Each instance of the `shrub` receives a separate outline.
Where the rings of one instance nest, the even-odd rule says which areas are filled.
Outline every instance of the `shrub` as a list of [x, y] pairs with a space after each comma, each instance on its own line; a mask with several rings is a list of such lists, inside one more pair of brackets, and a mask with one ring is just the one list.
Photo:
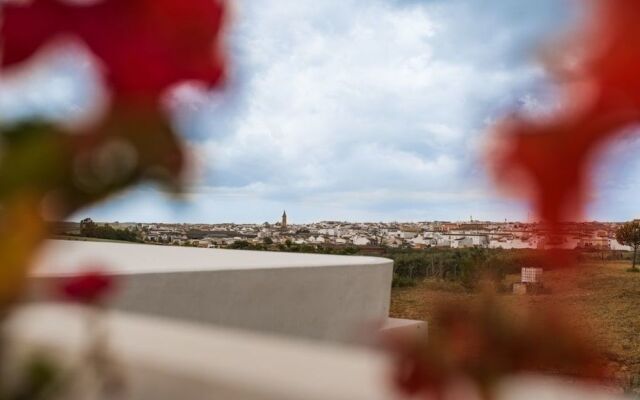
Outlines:
[[402, 288], [405, 287], [411, 287], [416, 285], [417, 284], [417, 280], [412, 278], [407, 277], [396, 274], [394, 274], [393, 277], [392, 283], [392, 287]]

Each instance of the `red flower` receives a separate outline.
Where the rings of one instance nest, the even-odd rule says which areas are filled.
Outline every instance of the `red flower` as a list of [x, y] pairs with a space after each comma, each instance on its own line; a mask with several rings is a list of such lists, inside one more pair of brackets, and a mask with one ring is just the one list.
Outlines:
[[66, 34], [80, 37], [104, 64], [108, 81], [114, 92], [115, 100], [155, 101], [162, 91], [171, 85], [184, 80], [202, 80], [213, 86], [220, 83], [224, 74], [224, 64], [218, 41], [221, 35], [224, 17], [224, 0], [105, 0], [89, 5], [74, 5], [55, 0], [35, 0], [27, 4], [8, 4], [2, 6], [2, 66], [6, 67], [25, 60], [46, 42], [57, 35]]
[[521, 373], [551, 374], [557, 376], [567, 376], [577, 380], [602, 383], [611, 376], [607, 361], [594, 342], [576, 330], [558, 310], [559, 304], [552, 309], [516, 314], [492, 296], [484, 295], [483, 300], [477, 303], [451, 302], [432, 305], [433, 316], [430, 320], [428, 338], [401, 332], [392, 332], [382, 339], [393, 359], [392, 382], [399, 391], [417, 398], [441, 399], [448, 397], [448, 391], [460, 382], [469, 383], [484, 400], [493, 399], [495, 385], [503, 378]]
[[64, 298], [71, 301], [86, 304], [96, 305], [103, 301], [105, 297], [113, 291], [114, 287], [114, 280], [112, 276], [108, 275], [101, 271], [96, 269], [81, 274], [64, 280], [60, 286], [60, 291]]
[[561, 221], [581, 219], [589, 196], [594, 160], [602, 149], [627, 128], [637, 125], [640, 120], [640, 76], [637, 72], [640, 66], [640, 3], [636, 0], [596, 0], [592, 18], [584, 18], [592, 24], [584, 27], [582, 34], [574, 37], [569, 48], [557, 49], [549, 59], [552, 67], [551, 72], [561, 83], [561, 108], [552, 118], [532, 120], [517, 114], [506, 119], [495, 127], [495, 135], [501, 145], [487, 156], [498, 181], [517, 194], [527, 196], [541, 219], [557, 233]]

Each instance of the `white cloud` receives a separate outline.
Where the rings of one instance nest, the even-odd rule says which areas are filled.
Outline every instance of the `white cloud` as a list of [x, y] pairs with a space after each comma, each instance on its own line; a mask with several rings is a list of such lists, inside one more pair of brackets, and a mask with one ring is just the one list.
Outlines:
[[[245, 102], [234, 114], [236, 122], [229, 131], [203, 138], [203, 150], [211, 161], [208, 184], [240, 190], [257, 183], [271, 189], [255, 195], [285, 203], [289, 201], [311, 201], [318, 196], [331, 197], [346, 189], [363, 190], [392, 189], [398, 193], [425, 190], [461, 191], [468, 185], [483, 189], [484, 181], [476, 179], [478, 149], [473, 147], [489, 113], [514, 102], [541, 77], [539, 68], [525, 60], [506, 66], [514, 41], [525, 41], [514, 31], [522, 27], [505, 20], [505, 26], [493, 26], [499, 41], [473, 37], [462, 43], [458, 37], [467, 27], [456, 30], [460, 22], [469, 23], [471, 2], [452, 2], [450, 6], [426, 3], [397, 3], [375, 0], [366, 3], [351, 0], [315, 2], [298, 0], [293, 7], [283, 7], [280, 1], [263, 0], [252, 2], [239, 16], [240, 25], [236, 37], [241, 49], [238, 59], [241, 70], [247, 71], [243, 85]], [[478, 58], [476, 46], [485, 44]], [[393, 196], [399, 208], [402, 196]], [[459, 58], [467, 52], [470, 58]]]
[[79, 42], [67, 39], [56, 40], [38, 51], [34, 57], [21, 65], [5, 70], [0, 80], [0, 121], [12, 123], [37, 117], [63, 124], [89, 122], [98, 114], [102, 112], [107, 100], [99, 73], [98, 63], [91, 57], [87, 48]]
[[148, 219], [179, 219], [261, 220], [283, 208], [292, 209], [300, 221], [318, 218], [375, 219], [466, 218], [469, 211], [476, 216], [513, 216], [514, 208], [506, 209], [492, 196], [478, 160], [478, 144], [486, 122], [524, 99], [527, 106], [537, 106], [535, 88], [544, 78], [540, 69], [530, 60], [531, 48], [559, 21], [564, 11], [556, 0], [479, 2], [475, 0], [441, 0], [421, 1], [399, 0], [239, 0], [231, 46], [234, 57], [234, 79], [230, 93], [204, 96], [200, 90], [183, 89], [178, 99], [189, 99], [176, 109], [176, 125], [185, 132], [205, 169], [200, 182], [194, 187], [191, 206], [180, 206], [177, 210], [145, 189], [91, 212], [118, 220], [142, 207]]

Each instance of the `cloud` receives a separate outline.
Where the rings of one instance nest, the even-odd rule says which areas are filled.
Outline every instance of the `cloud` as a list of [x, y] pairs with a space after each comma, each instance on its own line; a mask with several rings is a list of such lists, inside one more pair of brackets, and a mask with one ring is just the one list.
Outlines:
[[69, 121], [80, 122], [91, 120], [95, 113], [99, 113], [106, 99], [102, 80], [100, 79], [98, 63], [91, 57], [86, 47], [74, 40], [57, 40], [39, 51], [35, 57], [21, 66], [7, 70], [0, 78], [0, 120], [7, 124], [34, 118], [39, 118], [68, 125]]
[[206, 93], [194, 86], [181, 88], [175, 96], [174, 121], [196, 151], [203, 170], [187, 204], [178, 206], [145, 188], [88, 212], [107, 219], [214, 220], [262, 221], [287, 209], [296, 220], [331, 219], [454, 219], [474, 216], [495, 218], [525, 216], [522, 207], [500, 201], [492, 192], [478, 157], [486, 122], [517, 106], [537, 108], [541, 88], [547, 84], [541, 68], [533, 62], [532, 50], [573, 15], [556, 0], [523, 1], [453, 0], [292, 0], [238, 0], [230, 47], [233, 57], [233, 78], [227, 93]]
[[[234, 124], [226, 131], [211, 132], [211, 136], [191, 135], [209, 162], [202, 186], [234, 189], [244, 196], [287, 204], [294, 202], [313, 202], [319, 198], [353, 202], [340, 196], [344, 191], [358, 190], [363, 193], [381, 190], [388, 195], [387, 210], [377, 208], [380, 217], [396, 208], [404, 208], [403, 193], [444, 191], [463, 194], [468, 187], [487, 192], [487, 185], [478, 162], [478, 145], [487, 119], [534, 96], [530, 94], [545, 79], [541, 68], [531, 62], [530, 51], [561, 13], [556, 2], [541, 2], [524, 8], [509, 2], [492, 3], [467, 1], [419, 2], [328, 0], [321, 3], [303, 0], [290, 7], [276, 1], [261, 0], [242, 4], [234, 40], [237, 44], [236, 59], [243, 79], [240, 105], [232, 112]], [[252, 193], [245, 190], [256, 185], [267, 189]], [[209, 120], [217, 119], [208, 109]], [[228, 108], [223, 118], [229, 120]]]
[[[197, 192], [189, 194], [185, 200], [173, 200], [150, 188], [145, 187], [136, 189], [126, 194], [113, 198], [104, 204], [79, 214], [77, 218], [88, 215], [99, 221], [178, 222], [203, 223], [225, 222], [248, 223], [277, 222], [285, 207], [291, 223], [304, 223], [326, 220], [355, 221], [405, 221], [450, 220], [452, 213], [465, 220], [471, 216], [500, 220], [504, 218], [514, 220], [527, 213], [523, 206], [499, 200], [488, 193], [471, 191], [463, 192], [428, 191], [377, 189], [365, 191], [360, 190], [322, 193], [301, 201], [294, 199], [285, 203], [264, 195], [269, 189], [258, 185], [242, 189], [216, 188], [200, 188]], [[494, 201], [487, 202], [488, 197]]]

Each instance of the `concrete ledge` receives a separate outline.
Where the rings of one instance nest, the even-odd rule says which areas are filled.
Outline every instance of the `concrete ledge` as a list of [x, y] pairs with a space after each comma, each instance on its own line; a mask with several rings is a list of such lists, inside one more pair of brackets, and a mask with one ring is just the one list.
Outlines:
[[356, 341], [362, 328], [374, 322], [383, 322], [388, 317], [393, 261], [382, 258], [223, 250], [128, 244], [70, 241], [51, 241], [43, 251], [32, 279], [31, 298], [37, 300], [47, 299], [47, 289], [59, 279], [75, 274], [85, 266], [104, 265], [120, 280], [120, 287], [112, 303], [113, 307], [123, 310], [253, 330], [319, 339], [349, 342]]
[[[330, 344], [192, 324], [180, 321], [110, 311], [104, 323], [109, 332], [109, 349], [125, 382], [124, 399], [177, 399], [202, 400], [209, 399], [242, 400], [400, 400], [404, 397], [392, 392], [389, 381], [390, 365], [384, 355], [371, 350]], [[47, 349], [65, 364], [74, 368], [78, 375], [89, 373], [82, 359], [87, 342], [84, 310], [77, 307], [46, 305], [24, 307], [14, 312], [5, 325], [5, 338], [9, 341], [7, 348], [16, 359], [37, 350]], [[622, 400], [623, 398], [596, 387], [574, 385], [564, 381], [532, 376], [521, 376], [506, 380], [498, 387], [496, 400], [541, 400]], [[88, 395], [89, 387], [66, 398], [71, 400], [93, 398]], [[90, 381], [78, 376], [77, 381]]]
[[[109, 348], [125, 381], [127, 399], [167, 399], [282, 400], [381, 400], [393, 398], [387, 385], [387, 364], [383, 355], [367, 350], [271, 336], [236, 330], [201, 326], [176, 321], [111, 311], [106, 322], [109, 333]], [[76, 307], [43, 305], [26, 307], [14, 314], [6, 327], [12, 350], [25, 354], [30, 349], [45, 347], [82, 373], [82, 353], [86, 347], [85, 324], [83, 310]], [[86, 390], [79, 393], [78, 398], [86, 398]]]
[[425, 321], [391, 318], [388, 318], [383, 325], [381, 329], [382, 332], [396, 331], [400, 331], [405, 332], [409, 334], [426, 336], [428, 332], [428, 323]]

